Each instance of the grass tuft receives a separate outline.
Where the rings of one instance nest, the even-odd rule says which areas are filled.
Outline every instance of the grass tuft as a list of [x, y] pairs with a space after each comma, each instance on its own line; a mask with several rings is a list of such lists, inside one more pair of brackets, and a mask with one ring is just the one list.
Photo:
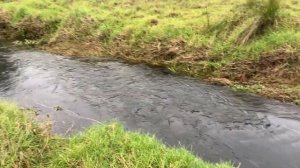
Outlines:
[[31, 167], [43, 161], [47, 156], [48, 152], [48, 135], [46, 130], [42, 129], [35, 123], [30, 120], [27, 116], [29, 114], [33, 114], [27, 110], [21, 110], [14, 105], [13, 104], [1, 101], [0, 104], [0, 163], [0, 167]]
[[121, 125], [117, 123], [113, 123], [105, 126], [94, 126], [82, 134], [76, 136], [71, 139], [69, 145], [65, 147], [65, 150], [52, 162], [51, 167], [96, 167], [101, 165], [103, 167], [166, 167], [216, 167], [227, 167], [225, 164], [210, 164], [202, 161], [195, 157], [189, 152], [184, 149], [172, 149], [168, 148], [153, 137], [146, 135], [142, 135], [139, 133], [125, 131]]
[[193, 155], [188, 151], [182, 148], [180, 149], [170, 148], [162, 144], [155, 137], [134, 132], [125, 131], [123, 127], [117, 123], [113, 123], [102, 125], [94, 126], [81, 133], [68, 138], [55, 137], [49, 134], [49, 130], [42, 128], [30, 118], [26, 117], [32, 112], [27, 110], [22, 110], [10, 103], [0, 101], [0, 167], [8, 168], [15, 167], [29, 168], [34, 167], [47, 167], [51, 168], [72, 167], [94, 168], [95, 167], [130, 167], [147, 168], [152, 167], [159, 168], [169, 167], [176, 168], [188, 167], [203, 168], [231, 168], [230, 164], [225, 163], [213, 164], [203, 161]]
[[[267, 29], [269, 29], [273, 27], [279, 15], [281, 5], [280, 2], [282, 0], [253, 0], [255, 1], [248, 0], [247, 3], [248, 8], [252, 11], [253, 11], [255, 18], [252, 24], [243, 31], [238, 40], [238, 43], [243, 45], [248, 42], [252, 39], [259, 35], [261, 35], [265, 33]], [[256, 17], [255, 15], [259, 14]]]

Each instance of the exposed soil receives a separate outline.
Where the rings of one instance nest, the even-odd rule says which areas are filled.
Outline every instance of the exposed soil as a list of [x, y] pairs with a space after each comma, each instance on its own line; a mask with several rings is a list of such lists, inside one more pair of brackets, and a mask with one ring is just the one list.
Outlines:
[[41, 49], [44, 50], [48, 51], [52, 53], [59, 54], [63, 54], [67, 56], [90, 56], [88, 57], [98, 56], [103, 54], [103, 50], [101, 44], [94, 41], [90, 41], [88, 42], [84, 42], [80, 43], [76, 42], [64, 42], [56, 44], [53, 44], [55, 43], [45, 46], [40, 46]]
[[0, 40], [9, 39], [12, 32], [12, 26], [10, 25], [8, 16], [7, 12], [4, 11], [0, 9]]
[[220, 76], [236, 82], [240, 84], [248, 85], [249, 86], [257, 84], [264, 85], [263, 89], [261, 90], [261, 94], [270, 97], [276, 98], [283, 101], [292, 101], [300, 98], [300, 92], [296, 89], [291, 89], [297, 87], [300, 83], [300, 60], [299, 51], [292, 52], [281, 49], [282, 50], [277, 50], [271, 53], [266, 53], [257, 60], [246, 60], [234, 62], [230, 64], [223, 67], [219, 72]]
[[291, 84], [300, 83], [300, 58], [299, 51], [290, 52], [283, 49], [282, 50], [278, 50], [271, 53], [266, 53], [257, 60], [248, 60], [238, 61], [228, 65], [222, 68], [222, 72], [221, 75], [231, 80], [237, 81], [243, 83], [243, 82], [248, 83], [254, 82], [260, 80], [261, 83], [270, 83]]
[[41, 19], [37, 17], [35, 18], [30, 17], [17, 24], [15, 27], [16, 28], [16, 32], [14, 35], [15, 37], [13, 38], [20, 40], [25, 40], [23, 39], [32, 40], [37, 40], [41, 38], [50, 32], [47, 30], [47, 26], [45, 22], [41, 21]]

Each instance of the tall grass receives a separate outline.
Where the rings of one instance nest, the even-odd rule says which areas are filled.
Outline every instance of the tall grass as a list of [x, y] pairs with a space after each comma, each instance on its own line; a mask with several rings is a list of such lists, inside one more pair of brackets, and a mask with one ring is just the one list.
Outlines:
[[273, 24], [278, 17], [281, 7], [281, 0], [247, 0], [247, 7], [252, 10], [254, 10], [255, 13], [260, 15], [260, 19], [267, 23], [264, 24]]
[[274, 23], [278, 16], [280, 11], [281, 5], [281, 0], [267, 0], [267, 1], [262, 9], [262, 19], [266, 22], [268, 23], [266, 24], [274, 24]]
[[32, 122], [30, 118], [24, 116], [28, 115], [33, 113], [25, 110], [21, 110], [14, 105], [6, 102], [0, 101], [0, 167], [6, 168], [17, 167], [27, 168], [32, 167], [37, 164], [43, 162], [47, 156], [48, 152], [48, 134], [41, 129], [36, 123]]
[[261, 35], [266, 32], [267, 29], [272, 28], [278, 17], [280, 10], [280, 1], [282, 0], [247, 0], [247, 7], [255, 14], [256, 18], [252, 24], [243, 31], [238, 41], [239, 44], [244, 44], [246, 43], [253, 38], [258, 35]]

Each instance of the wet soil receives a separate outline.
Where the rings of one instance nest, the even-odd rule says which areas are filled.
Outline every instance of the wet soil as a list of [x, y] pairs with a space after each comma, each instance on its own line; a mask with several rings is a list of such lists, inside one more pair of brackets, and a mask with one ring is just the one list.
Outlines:
[[119, 62], [105, 60], [93, 61], [85, 59], [70, 58], [33, 51], [15, 51], [4, 48], [0, 50], [0, 97], [6, 99], [14, 101], [25, 107], [36, 108], [39, 120], [44, 121], [50, 119], [53, 123], [53, 132], [66, 135], [83, 130], [90, 125], [119, 119], [129, 130], [139, 130], [146, 133], [154, 134], [165, 143], [172, 146], [183, 146], [192, 151], [199, 156], [206, 160], [215, 162], [224, 161], [231, 161], [236, 165], [241, 164], [241, 168], [299, 168], [300, 162], [300, 108], [294, 105], [243, 94], [234, 93], [225, 87], [215, 86], [186, 77], [175, 76], [162, 69], [152, 69], [143, 65], [131, 65]]

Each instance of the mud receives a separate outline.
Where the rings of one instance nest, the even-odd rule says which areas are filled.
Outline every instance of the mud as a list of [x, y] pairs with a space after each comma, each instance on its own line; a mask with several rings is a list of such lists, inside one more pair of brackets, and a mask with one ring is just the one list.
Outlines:
[[300, 164], [300, 107], [258, 97], [235, 93], [221, 86], [214, 86], [190, 78], [175, 76], [164, 70], [158, 69], [152, 69], [143, 65], [130, 65], [120, 62], [114, 62], [105, 60], [95, 61], [84, 59], [69, 58], [45, 53], [30, 51], [15, 51], [2, 48], [0, 54], [0, 94], [1, 98], [12, 100], [24, 106], [36, 109], [39, 121], [53, 120], [53, 132], [65, 135], [70, 135], [75, 132], [81, 131], [90, 125], [109, 121], [115, 119], [120, 121], [130, 130], [139, 130], [143, 132], [154, 134], [165, 143], [172, 146], [183, 146], [204, 159], [215, 162], [224, 161], [231, 161], [236, 165], [241, 164], [241, 168], [280, 168], [284, 167], [293, 168], [298, 168]]
[[10, 33], [12, 32], [12, 28], [9, 22], [8, 16], [7, 12], [4, 11], [0, 9], [0, 40], [9, 39], [10, 37]]

